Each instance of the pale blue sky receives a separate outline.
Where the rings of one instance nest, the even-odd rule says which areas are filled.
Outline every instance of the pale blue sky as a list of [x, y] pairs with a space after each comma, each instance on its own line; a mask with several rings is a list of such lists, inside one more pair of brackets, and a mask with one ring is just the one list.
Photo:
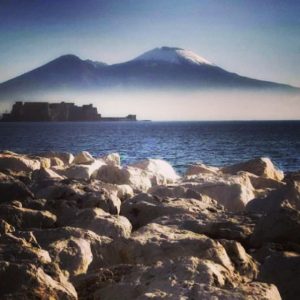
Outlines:
[[82, 58], [114, 63], [128, 60], [150, 49], [160, 46], [176, 46], [189, 49], [228, 70], [252, 77], [286, 83], [300, 86], [300, 1], [294, 0], [218, 0], [106, 0], [0, 0], [0, 82], [4, 81], [47, 62], [62, 54], [73, 53]]

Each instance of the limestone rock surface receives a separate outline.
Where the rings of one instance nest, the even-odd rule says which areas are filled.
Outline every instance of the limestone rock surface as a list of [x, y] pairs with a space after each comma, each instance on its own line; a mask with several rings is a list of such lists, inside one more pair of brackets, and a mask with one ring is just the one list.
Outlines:
[[5, 151], [0, 153], [0, 299], [8, 299], [151, 299], [251, 299], [262, 300], [297, 299], [299, 294], [300, 220], [300, 177], [298, 172], [283, 174], [269, 159], [260, 158], [226, 167], [211, 167], [202, 163], [192, 164], [183, 176], [179, 176], [170, 164], [160, 159], [148, 159], [129, 165], [121, 165], [120, 154], [112, 153], [96, 159], [84, 151], [74, 157], [71, 153], [52, 152], [41, 154], [26, 155]]
[[12, 154], [0, 154], [0, 171], [9, 170], [16, 172], [22, 172], [22, 171], [26, 172], [30, 172], [34, 170], [38, 169], [41, 167], [41, 163], [39, 160], [35, 159], [31, 159], [25, 156]]
[[159, 184], [165, 184], [172, 183], [176, 182], [179, 178], [172, 166], [167, 162], [163, 160], [159, 159], [147, 159], [130, 165], [132, 166], [132, 167], [141, 169], [145, 171], [149, 172], [153, 174], [153, 179], [151, 180], [157, 180]]
[[235, 174], [240, 171], [244, 171], [249, 172], [255, 175], [263, 177], [281, 181], [284, 177], [284, 175], [282, 171], [277, 169], [269, 158], [265, 157], [260, 157], [262, 158], [258, 158], [236, 164], [222, 168], [221, 170], [224, 174], [225, 173]]
[[95, 160], [92, 155], [88, 152], [87, 151], [83, 151], [79, 153], [74, 157], [74, 159], [72, 163], [75, 164], [88, 164], [94, 162]]

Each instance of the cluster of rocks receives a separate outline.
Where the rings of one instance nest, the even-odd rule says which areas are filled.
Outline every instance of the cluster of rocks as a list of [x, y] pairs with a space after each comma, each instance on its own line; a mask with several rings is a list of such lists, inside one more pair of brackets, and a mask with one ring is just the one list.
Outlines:
[[49, 152], [37, 155], [22, 155], [7, 151], [0, 153], [0, 299], [273, 299], [298, 299], [300, 291], [300, 173], [282, 174], [268, 158], [260, 158], [221, 168], [212, 167], [201, 164], [191, 165], [183, 176], [178, 176], [170, 164], [160, 159], [148, 159], [126, 166], [121, 166], [119, 154], [114, 153], [96, 159], [86, 151], [77, 154]]

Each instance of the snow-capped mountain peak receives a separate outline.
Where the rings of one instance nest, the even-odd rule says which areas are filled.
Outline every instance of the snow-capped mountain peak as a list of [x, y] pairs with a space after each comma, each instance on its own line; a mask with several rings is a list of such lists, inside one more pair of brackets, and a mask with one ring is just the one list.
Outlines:
[[176, 64], [180, 64], [185, 62], [193, 64], [202, 65], [213, 65], [211, 62], [189, 50], [187, 50], [180, 48], [166, 47], [162, 47], [160, 48], [156, 48], [146, 52], [143, 54], [134, 59], [134, 61], [158, 61], [172, 63]]

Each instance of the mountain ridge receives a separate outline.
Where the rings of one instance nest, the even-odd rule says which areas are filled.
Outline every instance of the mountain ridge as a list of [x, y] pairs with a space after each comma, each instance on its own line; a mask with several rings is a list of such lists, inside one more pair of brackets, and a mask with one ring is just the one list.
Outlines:
[[103, 62], [93, 61], [88, 59], [84, 60], [73, 54], [69, 54], [63, 55], [39, 67], [18, 76], [7, 81], [0, 83], [0, 99], [11, 97], [29, 96], [44, 92], [81, 91], [98, 91], [116, 88], [127, 88], [184, 89], [202, 90], [211, 89], [241, 89], [293, 92], [300, 92], [299, 88], [285, 84], [251, 78], [228, 71], [214, 64], [191, 51], [176, 47], [165, 47], [155, 48], [142, 54], [131, 60], [115, 64], [107, 64]]

